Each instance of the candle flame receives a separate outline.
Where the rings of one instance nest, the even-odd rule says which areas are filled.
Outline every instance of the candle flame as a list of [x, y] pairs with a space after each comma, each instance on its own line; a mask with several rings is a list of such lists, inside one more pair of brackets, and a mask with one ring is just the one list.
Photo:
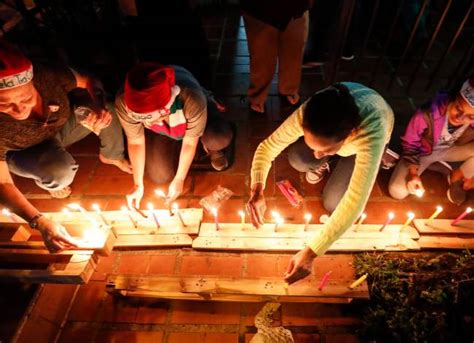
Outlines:
[[362, 213], [360, 217], [360, 219], [365, 220], [367, 218], [367, 214], [366, 213]]
[[68, 210], [70, 209], [64, 208], [63, 207], [62, 211], [64, 214], [70, 216], [71, 214], [72, 213]]
[[467, 207], [466, 209], [466, 213], [470, 213], [474, 210], [470, 207]]
[[245, 212], [241, 210], [239, 210], [238, 213], [240, 217], [245, 217]]
[[408, 212], [407, 215], [410, 220], [413, 220], [415, 218], [415, 214], [412, 212]]
[[173, 210], [176, 211], [179, 209], [179, 205], [177, 203], [173, 203], [172, 206]]
[[101, 210], [100, 207], [97, 203], [93, 203], [95, 204], [92, 204], [92, 209], [98, 212], [102, 211]]
[[391, 221], [395, 216], [393, 212], [389, 212], [388, 215], [388, 217]]
[[77, 203], [69, 203], [71, 204], [66, 205], [70, 208], [74, 210], [80, 210], [81, 206]]
[[304, 217], [304, 218], [307, 222], [311, 221], [312, 217], [312, 214], [308, 213], [306, 213]]
[[2, 210], [2, 214], [8, 217], [10, 217], [12, 215], [11, 211], [7, 208], [3, 208]]
[[418, 198], [424, 197], [423, 196], [425, 191], [421, 189], [416, 189], [415, 194]]
[[281, 218], [281, 215], [276, 211], [271, 211], [271, 213], [272, 217], [276, 220], [279, 218]]
[[147, 208], [152, 211], [153, 209], [154, 211], [154, 206], [150, 201], [147, 205]]
[[439, 213], [443, 211], [443, 207], [439, 205], [436, 207], [436, 211]]
[[213, 207], [211, 210], [212, 214], [216, 217], [218, 213], [217, 208]]
[[127, 207], [128, 206], [121, 206], [121, 211], [125, 213], [128, 213], [129, 211]]
[[165, 193], [161, 190], [157, 189], [156, 191], [155, 189], [155, 194], [159, 197], [163, 198], [167, 198], [166, 197]]

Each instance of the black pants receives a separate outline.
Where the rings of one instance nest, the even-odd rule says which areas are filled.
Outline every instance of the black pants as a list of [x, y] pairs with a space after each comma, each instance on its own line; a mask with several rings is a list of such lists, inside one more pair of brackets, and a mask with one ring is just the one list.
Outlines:
[[[180, 153], [182, 142], [155, 133], [150, 130], [146, 130], [146, 159], [145, 170], [153, 182], [160, 184], [169, 183], [175, 176], [178, 166]], [[206, 127], [203, 136], [199, 139], [206, 151], [218, 151], [226, 148], [231, 143], [233, 136], [233, 132], [229, 123], [222, 118], [219, 114], [209, 112]]]

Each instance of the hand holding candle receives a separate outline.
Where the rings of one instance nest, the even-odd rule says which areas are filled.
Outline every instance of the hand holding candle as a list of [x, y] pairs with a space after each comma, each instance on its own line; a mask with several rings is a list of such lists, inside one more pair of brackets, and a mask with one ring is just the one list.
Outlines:
[[455, 226], [455, 225], [459, 224], [459, 222], [473, 211], [474, 210], [470, 207], [467, 207], [465, 211], [454, 220], [451, 223], [451, 225]]

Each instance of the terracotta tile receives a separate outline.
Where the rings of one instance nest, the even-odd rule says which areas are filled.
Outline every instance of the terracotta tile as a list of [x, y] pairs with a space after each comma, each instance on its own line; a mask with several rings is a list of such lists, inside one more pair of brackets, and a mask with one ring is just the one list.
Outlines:
[[70, 200], [66, 199], [31, 199], [30, 201], [39, 211], [50, 212], [54, 212], [61, 211], [65, 206], [66, 205], [71, 202]]
[[325, 304], [303, 303], [305, 304], [289, 303], [282, 304], [282, 317], [283, 325], [287, 326], [310, 326], [314, 325], [335, 326], [347, 326], [359, 324], [359, 319], [352, 317], [347, 317], [343, 315], [344, 305]]
[[26, 323], [21, 333], [18, 338], [17, 342], [24, 343], [36, 342], [41, 343], [46, 343], [53, 342], [56, 336], [59, 331], [59, 326], [49, 322], [49, 321], [40, 317], [31, 317]]
[[278, 275], [283, 275], [285, 274], [287, 270], [291, 259], [294, 255], [295, 254], [287, 254], [283, 255], [279, 255], [278, 260]]
[[360, 341], [356, 335], [350, 334], [340, 333], [338, 334], [325, 334], [324, 337], [324, 342], [329, 343], [359, 343]]
[[217, 173], [208, 172], [210, 173], [201, 173], [195, 176], [195, 181], [196, 183], [194, 189], [194, 195], [203, 196], [207, 195], [213, 192], [216, 188], [221, 182], [221, 175]]
[[181, 266], [181, 275], [209, 275], [232, 276], [240, 276], [242, 273], [243, 262], [241, 256], [197, 256], [194, 255], [190, 256], [183, 256]]
[[231, 342], [239, 343], [239, 337], [237, 333], [170, 333], [168, 337], [168, 343], [181, 343], [185, 342], [202, 343], [233, 343]]
[[72, 195], [78, 195], [82, 194], [87, 187], [93, 175], [98, 163], [98, 157], [86, 157], [80, 156], [82, 157], [75, 157], [76, 162], [80, 165], [74, 179], [73, 183], [71, 185]]
[[33, 314], [41, 317], [53, 323], [60, 325], [62, 322], [72, 300], [72, 298], [78, 286], [73, 285], [45, 284], [32, 313]]
[[105, 293], [105, 282], [98, 282], [92, 281], [87, 284], [81, 286], [77, 294], [68, 317], [68, 320], [75, 321], [95, 321], [99, 314], [101, 308]]
[[165, 323], [167, 315], [169, 308], [169, 302], [157, 301], [155, 300], [143, 299], [140, 303], [135, 323], [140, 324], [161, 324]]
[[293, 336], [295, 343], [317, 343], [321, 342], [321, 336], [318, 334], [294, 333]]
[[313, 276], [319, 280], [326, 272], [332, 271], [330, 278], [333, 279], [337, 279], [352, 278], [354, 274], [353, 261], [353, 255], [343, 255], [337, 254], [335, 255], [326, 255], [318, 257], [314, 262], [313, 267]]
[[98, 155], [99, 153], [100, 142], [98, 137], [94, 134], [89, 134], [88, 136], [78, 142], [77, 142], [66, 149], [72, 154], [75, 155], [83, 155], [85, 154], [90, 155], [95, 154], [93, 155]]
[[133, 298], [120, 297], [116, 297], [110, 294], [106, 294], [104, 301], [103, 313], [101, 318], [103, 322], [124, 323], [134, 323], [136, 319], [138, 311], [139, 305], [140, 304], [138, 300]]
[[79, 325], [73, 322], [67, 322], [62, 330], [58, 340], [59, 343], [82, 342], [90, 342], [93, 338], [97, 329], [93, 327], [88, 327]]
[[18, 176], [12, 174], [13, 181], [17, 188], [24, 194], [38, 194], [45, 195], [49, 196], [49, 193], [45, 190], [44, 190], [37, 186], [33, 180], [31, 179], [26, 178]]
[[93, 275], [92, 276], [91, 280], [101, 281], [105, 281], [107, 277], [107, 274], [112, 273], [115, 266], [118, 258], [118, 254], [114, 253], [113, 253], [109, 256], [103, 256], [99, 258], [99, 263], [98, 261], [97, 267]]
[[175, 324], [218, 324], [222, 325], [227, 324], [238, 324], [240, 321], [240, 303], [220, 302], [206, 302], [174, 301], [172, 307], [172, 311], [171, 322]]
[[160, 255], [150, 256], [149, 266], [147, 271], [147, 275], [148, 274], [170, 275], [174, 274], [176, 262], [177, 255], [176, 254], [172, 255]]
[[247, 254], [247, 271], [245, 276], [250, 277], [277, 277], [281, 275], [278, 272], [278, 255], [273, 255]]
[[119, 261], [118, 268], [118, 273], [129, 274], [144, 274], [146, 271], [150, 260], [150, 256], [142, 254], [140, 255], [135, 255], [122, 254]]
[[97, 342], [103, 342], [126, 343], [132, 342], [137, 343], [147, 343], [151, 342], [156, 343], [161, 343], [163, 338], [163, 333], [159, 331], [134, 331], [112, 330], [108, 330], [104, 329], [100, 330], [95, 340]]
[[133, 185], [133, 180], [131, 175], [115, 175], [109, 176], [95, 175], [92, 179], [89, 185], [84, 192], [84, 194], [89, 195], [126, 195], [131, 189]]

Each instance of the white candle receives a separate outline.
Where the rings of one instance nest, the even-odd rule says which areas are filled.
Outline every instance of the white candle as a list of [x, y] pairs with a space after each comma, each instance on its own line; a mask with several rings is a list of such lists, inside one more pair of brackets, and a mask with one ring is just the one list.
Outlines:
[[275, 223], [274, 229], [275, 233], [279, 226], [281, 226], [284, 222], [284, 221], [280, 214], [278, 212], [274, 211], [271, 212], [273, 219], [274, 217]]
[[155, 213], [153, 204], [151, 202], [147, 204], [147, 207], [152, 216], [157, 227], [159, 230], [161, 227], [161, 226], [157, 217], [156, 213]]
[[173, 211], [177, 214], [182, 226], [185, 227], [186, 227], [186, 225], [183, 219], [181, 212], [179, 211], [179, 207], [177, 203], [173, 203]]
[[245, 212], [243, 210], [239, 210], [238, 213], [241, 219], [241, 227], [244, 228], [245, 222]]
[[364, 221], [367, 217], [367, 214], [366, 213], [362, 213], [360, 216], [355, 228], [354, 231], [358, 231], [360, 227]]
[[401, 230], [404, 230], [411, 222], [415, 217], [415, 214], [412, 212], [408, 212], [407, 215], [407, 219], [403, 226], [402, 226]]
[[220, 230], [219, 229], [218, 215], [218, 211], [217, 208], [213, 207], [211, 210], [211, 211], [214, 216], [214, 220], [216, 228], [216, 231]]
[[312, 215], [310, 213], [306, 213], [304, 217], [305, 221], [304, 231], [306, 231], [308, 226], [309, 225], [312, 218]]
[[126, 206], [122, 206], [121, 209], [121, 211], [125, 213], [128, 217], [132, 223], [132, 224], [134, 227], [135, 228], [139, 227], [138, 226], [137, 222], [135, 221], [130, 212]]
[[431, 224], [436, 217], [443, 211], [443, 207], [442, 207], [438, 205], [435, 212], [428, 218], [427, 223], [427, 224]]
[[100, 208], [100, 206], [96, 203], [95, 202], [92, 206], [93, 210], [95, 210], [102, 220], [103, 222], [106, 226], [110, 226], [109, 222], [106, 219]]
[[454, 220], [451, 223], [452, 226], [456, 225], [465, 217], [470, 214], [473, 210], [471, 207], [467, 207], [465, 211], [461, 214]]
[[388, 226], [395, 216], [393, 212], [389, 212], [387, 218], [387, 219], [379, 231], [381, 232], [386, 228], [384, 227]]

